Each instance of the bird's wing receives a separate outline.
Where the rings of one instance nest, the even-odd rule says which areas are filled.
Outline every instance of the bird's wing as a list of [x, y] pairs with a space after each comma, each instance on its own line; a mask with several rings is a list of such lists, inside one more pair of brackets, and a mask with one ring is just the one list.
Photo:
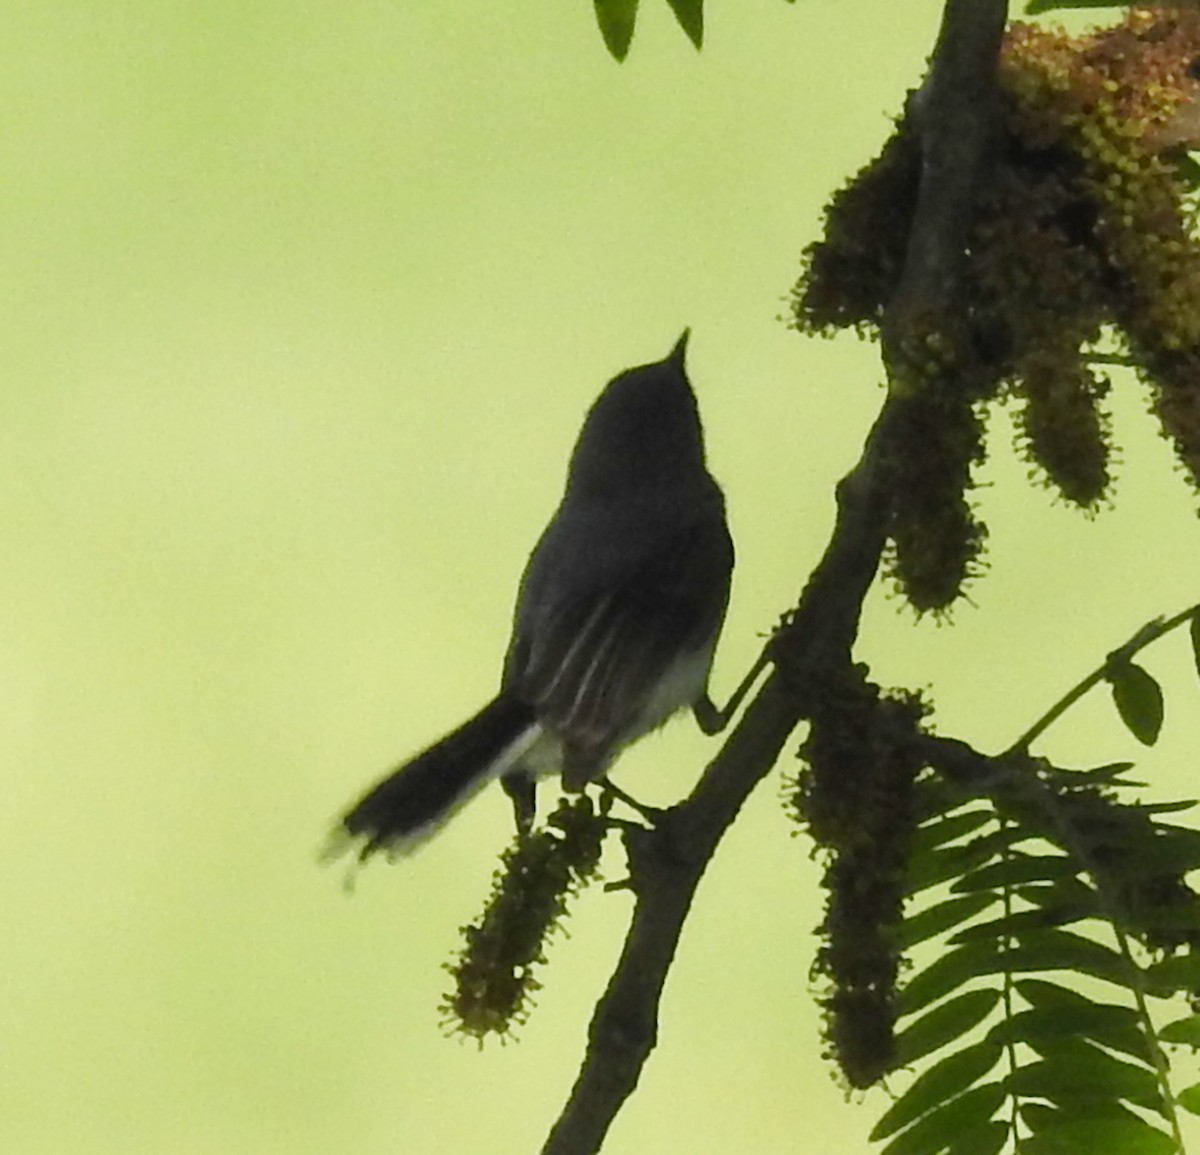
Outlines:
[[533, 557], [523, 587], [514, 637], [506, 667], [504, 684], [534, 708], [537, 717], [583, 758], [605, 763], [619, 746], [639, 736], [689, 701], [672, 702], [658, 717], [646, 718], [646, 707], [667, 672], [683, 656], [709, 649], [724, 616], [733, 557], [732, 545], [722, 516], [699, 519], [669, 533], [646, 533], [618, 543], [575, 532], [570, 542], [588, 541], [587, 556], [573, 546], [564, 549], [551, 528]]

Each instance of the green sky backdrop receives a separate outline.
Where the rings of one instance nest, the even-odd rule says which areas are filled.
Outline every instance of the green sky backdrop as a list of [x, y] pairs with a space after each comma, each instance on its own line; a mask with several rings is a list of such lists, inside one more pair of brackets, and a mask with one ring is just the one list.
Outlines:
[[[707, 48], [693, 53], [660, 0], [646, 0], [630, 62], [618, 68], [604, 52], [587, 2], [86, 2], [11, 4], [0, 40], [0, 367], [0, 525], [0, 745], [7, 786], [0, 814], [0, 1150], [29, 1155], [294, 1155], [536, 1151], [573, 1078], [589, 1012], [617, 952], [630, 900], [595, 891], [557, 945], [537, 1011], [516, 1046], [476, 1048], [442, 1037], [436, 1009], [457, 927], [476, 914], [510, 827], [507, 802], [494, 790], [413, 861], [367, 871], [352, 897], [313, 858], [337, 809], [387, 766], [461, 720], [493, 691], [520, 565], [555, 500], [581, 414], [611, 374], [665, 354], [685, 324], [714, 470], [726, 488], [740, 564], [714, 685], [727, 693], [818, 557], [831, 523], [833, 482], [852, 464], [880, 397], [880, 370], [869, 345], [801, 340], [777, 320], [823, 201], [881, 142], [936, 33], [936, 2], [711, 0]], [[1002, 416], [982, 495], [993, 570], [948, 628], [914, 621], [893, 599], [873, 597], [860, 650], [883, 682], [932, 687], [941, 731], [999, 749], [1145, 619], [1197, 601], [1200, 540], [1194, 509], [1133, 385], [1122, 381], [1115, 405], [1124, 454], [1117, 509], [1088, 522], [1027, 485]], [[848, 1106], [821, 1058], [808, 975], [819, 913], [818, 868], [780, 811], [778, 775], [758, 791], [706, 877], [665, 997], [660, 1045], [606, 1153], [862, 1152], [883, 1098]], [[1169, 640], [1148, 661], [1168, 687], [1168, 729], [1145, 771], [1167, 794], [1192, 791], [1197, 691], [1183, 639]], [[625, 759], [619, 781], [650, 802], [678, 798], [714, 747], [681, 722]], [[1140, 755], [1099, 696], [1056, 732], [1046, 750], [1073, 765]]]

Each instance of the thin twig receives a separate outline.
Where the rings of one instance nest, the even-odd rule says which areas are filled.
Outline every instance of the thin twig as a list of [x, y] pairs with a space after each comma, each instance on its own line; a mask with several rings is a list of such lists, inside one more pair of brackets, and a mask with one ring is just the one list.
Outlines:
[[1115, 666], [1130, 661], [1139, 651], [1200, 614], [1200, 603], [1167, 619], [1157, 618], [1143, 626], [1126, 642], [1108, 655], [1104, 662], [1073, 687], [1047, 710], [1010, 748], [1011, 754], [1026, 754], [1033, 742], [1089, 691], [1107, 679]]

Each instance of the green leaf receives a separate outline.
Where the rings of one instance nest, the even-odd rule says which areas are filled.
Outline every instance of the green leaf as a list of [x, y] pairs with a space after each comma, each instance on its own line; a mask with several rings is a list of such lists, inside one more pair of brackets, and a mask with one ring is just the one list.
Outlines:
[[914, 792], [911, 802], [913, 815], [918, 823], [922, 824], [939, 817], [951, 814], [971, 803], [963, 801], [960, 791], [952, 789], [946, 781], [939, 777], [926, 776], [918, 779], [914, 786]]
[[1175, 936], [1179, 938], [1191, 938], [1190, 932], [1200, 931], [1200, 898], [1193, 894], [1184, 894], [1170, 900], [1172, 905], [1161, 907], [1147, 906], [1143, 907], [1135, 901], [1132, 909], [1127, 912], [1129, 929], [1146, 932], [1156, 936]]
[[702, 47], [704, 26], [703, 17], [703, 0], [668, 0], [679, 24], [698, 51]]
[[946, 1057], [920, 1075], [883, 1115], [870, 1134], [872, 1142], [884, 1139], [967, 1089], [993, 1069], [1003, 1052], [999, 1044], [983, 1041]]
[[961, 876], [987, 862], [1000, 852], [1029, 837], [1028, 833], [1021, 830], [1014, 824], [1005, 828], [982, 835], [964, 844], [940, 847], [920, 856], [911, 858], [907, 872], [905, 894], [911, 896], [930, 887]]
[[1003, 1087], [997, 1083], [991, 1083], [972, 1089], [926, 1114], [890, 1142], [880, 1155], [937, 1155], [945, 1150], [949, 1142], [965, 1133], [985, 1126], [1006, 1097]]
[[1099, 908], [1099, 897], [1096, 890], [1076, 876], [1057, 880], [1047, 885], [1027, 885], [1022, 887], [1020, 893], [1021, 899], [1045, 908], [1070, 907], [1087, 909], [1095, 913]]
[[1094, 1155], [1098, 1152], [1118, 1152], [1122, 1155], [1176, 1155], [1178, 1149], [1172, 1137], [1139, 1119], [1117, 1122], [1108, 1122], [1074, 1117], [1073, 1122], [1053, 1131], [1028, 1138], [1020, 1146], [1021, 1155]]
[[1017, 938], [1031, 931], [1066, 925], [1091, 917], [1094, 912], [1089, 908], [1048, 906], [1017, 912], [968, 927], [951, 937], [948, 943], [955, 944], [986, 939]]
[[1154, 745], [1160, 733], [1164, 715], [1163, 692], [1156, 680], [1142, 667], [1131, 661], [1115, 663], [1106, 674], [1119, 715], [1133, 736], [1146, 745]]
[[905, 950], [959, 925], [999, 902], [999, 896], [988, 892], [979, 892], [950, 898], [906, 918], [899, 930], [898, 937], [900, 947]]
[[1169, 997], [1180, 992], [1189, 992], [1200, 989], [1200, 954], [1190, 953], [1169, 957], [1151, 965], [1145, 972], [1145, 980], [1148, 993], [1161, 997]]
[[[1035, 1134], [1055, 1130], [1072, 1121], [1074, 1116], [1059, 1109], [1045, 1104], [1025, 1100], [1019, 1107], [1021, 1121]], [[1142, 1121], [1141, 1117], [1125, 1105], [1114, 1101], [1103, 1104], [1098, 1104], [1089, 1110], [1089, 1116], [1110, 1120], [1132, 1119], [1138, 1121]]]
[[936, 818], [919, 826], [913, 835], [909, 856], [914, 860], [919, 856], [966, 835], [994, 818], [994, 813], [989, 809], [973, 809]]
[[1185, 873], [1200, 866], [1200, 831], [1167, 823], [1154, 823], [1153, 833], [1147, 832], [1147, 836], [1131, 841], [1132, 861], [1128, 866], [1144, 874], [1165, 872]]
[[1145, 803], [1139, 803], [1136, 808], [1142, 814], [1148, 816], [1162, 814], [1178, 813], [1192, 808], [1197, 805], [1197, 799], [1181, 799], [1180, 800]]
[[923, 970], [912, 976], [899, 992], [897, 1004], [902, 1015], [911, 1015], [978, 976], [996, 973], [999, 952], [991, 945], [973, 943], [955, 948], [941, 955]]
[[[1136, 1062], [1131, 1064], [1119, 1055], [1115, 1056], [1095, 1044], [1108, 1045], [1104, 1039], [1059, 1034], [1027, 1039], [1027, 1044], [1044, 1060], [1064, 1070], [1070, 1071], [1083, 1083], [1096, 1077], [1087, 1073], [1093, 1061], [1122, 1064], [1127, 1068], [1150, 1076], [1156, 1089], [1149, 1105], [1162, 1110], [1162, 1086], [1155, 1063], [1144, 1037], [1136, 1042], [1128, 1038], [1124, 1040], [1139, 1049], [1132, 1052], [1126, 1049], [1124, 1053], [1133, 1057]], [[1127, 1073], [1116, 1076], [1122, 1078], [1130, 1077]]]
[[1067, 1038], [1086, 1038], [1144, 1061], [1150, 1062], [1149, 1047], [1136, 1013], [1131, 1008], [1081, 999], [1078, 1005], [1041, 1006], [1020, 1011], [996, 1024], [989, 1032], [989, 1038], [1000, 1044], [1025, 1043], [1046, 1058], [1054, 1049], [1055, 1042]]
[[960, 879], [950, 888], [956, 893], [1015, 886], [1031, 882], [1055, 881], [1076, 876], [1080, 869], [1071, 856], [1063, 854], [1035, 855], [1016, 853], [1009, 857], [982, 867]]
[[634, 32], [638, 6], [638, 0], [594, 0], [595, 13], [602, 36], [611, 55], [618, 61], [622, 61], [626, 58]]
[[1069, 785], [1089, 785], [1094, 786], [1119, 782], [1122, 775], [1135, 766], [1135, 762], [1126, 761], [1080, 770], [1076, 770], [1059, 767], [1050, 767], [1047, 772], [1050, 778], [1063, 780]]
[[1008, 1142], [1011, 1130], [1010, 1126], [1007, 1122], [996, 1120], [955, 1136], [953, 1142], [946, 1150], [946, 1155], [998, 1155]]
[[1019, 979], [1015, 984], [1017, 991], [1025, 1001], [1035, 1008], [1044, 1008], [1057, 1011], [1090, 1010], [1097, 1006], [1106, 1008], [1113, 1007], [1118, 1010], [1126, 1010], [1127, 1008], [1113, 1004], [1095, 1002], [1077, 991], [1054, 982], [1033, 978]]
[[1114, 1104], [1089, 1104], [1086, 1112], [1057, 1110], [1033, 1105], [1022, 1110], [1022, 1118], [1036, 1134], [1023, 1140], [1020, 1147], [1021, 1155], [1094, 1155], [1098, 1153], [1118, 1152], [1122, 1155], [1173, 1155], [1177, 1149], [1172, 1137], [1157, 1129], [1139, 1116]]
[[1159, 1032], [1159, 1037], [1163, 1042], [1183, 1044], [1193, 1047], [1200, 1047], [1200, 1015], [1192, 1015], [1165, 1025]]
[[[1155, 823], [1156, 836], [1160, 837], [1165, 835], [1174, 838], [1180, 838], [1194, 842], [1200, 842], [1200, 832], [1190, 826], [1182, 826], [1171, 823]], [[1140, 806], [1136, 808], [1144, 811], [1152, 808], [1148, 806], [1144, 808]]]
[[1126, 1100], [1139, 1106], [1164, 1111], [1159, 1081], [1155, 1073], [1143, 1066], [1125, 1062], [1096, 1047], [1079, 1040], [1073, 1040], [1067, 1045], [1062, 1045], [1053, 1059], [1040, 1060], [1021, 1067], [1006, 1077], [1004, 1083], [1008, 1093], [1020, 1097], [1037, 1097], [1062, 1105], [1090, 1104]]
[[963, 787], [929, 771], [915, 783], [915, 792], [912, 802], [914, 816], [919, 824], [926, 824], [937, 818], [955, 815], [969, 809], [982, 808], [990, 817], [995, 818], [994, 808], [984, 799], [975, 794], [964, 797]]
[[1129, 981], [1129, 964], [1117, 951], [1070, 931], [1052, 929], [1028, 934], [1017, 946], [1002, 950], [997, 945], [985, 942], [972, 942], [953, 948], [909, 979], [899, 993], [897, 1004], [902, 1015], [911, 1015], [977, 977], [1006, 972], [1018, 973], [1063, 970], [1074, 971], [1100, 978], [1124, 987]]
[[1000, 991], [995, 989], [978, 989], [964, 992], [935, 1007], [903, 1030], [896, 1038], [896, 1065], [907, 1065], [940, 1048], [953, 1040], [960, 1038], [981, 1022], [993, 1010], [1000, 998]]
[[1192, 1114], [1200, 1116], [1200, 1083], [1181, 1090], [1176, 1097], [1178, 1105]]
[[1079, 971], [1123, 986], [1127, 986], [1130, 976], [1128, 963], [1118, 952], [1093, 940], [1069, 931], [1051, 929], [1030, 934], [1022, 938], [1019, 945], [1005, 952], [1000, 969], [1017, 972], [1061, 970]]

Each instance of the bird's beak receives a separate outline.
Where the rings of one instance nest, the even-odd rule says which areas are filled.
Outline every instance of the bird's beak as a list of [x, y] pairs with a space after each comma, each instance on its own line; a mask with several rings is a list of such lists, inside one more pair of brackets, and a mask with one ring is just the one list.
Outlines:
[[668, 357], [668, 362], [675, 363], [682, 369], [684, 365], [685, 356], [690, 334], [690, 328], [685, 328]]

